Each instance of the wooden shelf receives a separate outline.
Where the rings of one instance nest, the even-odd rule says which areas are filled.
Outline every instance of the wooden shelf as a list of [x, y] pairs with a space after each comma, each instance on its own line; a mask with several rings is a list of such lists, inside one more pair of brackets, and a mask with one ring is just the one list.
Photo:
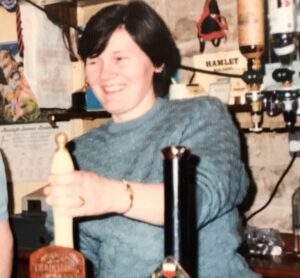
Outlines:
[[[48, 121], [53, 128], [57, 128], [56, 122], [65, 121], [69, 121], [73, 119], [91, 120], [98, 119], [107, 119], [111, 117], [111, 116], [107, 111], [103, 110], [97, 111], [83, 111], [79, 112], [65, 111], [57, 113], [48, 113], [47, 117]], [[240, 128], [245, 132], [250, 132], [249, 128], [252, 126], [250, 110], [250, 105], [230, 105], [228, 107], [230, 112], [235, 119]], [[279, 133], [288, 132], [288, 130], [285, 126], [282, 115], [281, 114], [275, 117], [271, 117], [264, 113], [263, 118], [264, 119], [262, 132], [277, 132]], [[300, 118], [298, 115], [298, 120], [294, 131], [300, 130]]]
[[73, 119], [91, 120], [98, 119], [105, 119], [110, 118], [110, 114], [106, 111], [105, 110], [101, 110], [97, 111], [82, 111], [78, 112], [74, 111], [70, 111], [61, 113], [54, 113], [47, 115], [48, 121], [53, 128], [57, 128], [56, 122], [65, 121], [69, 121]]

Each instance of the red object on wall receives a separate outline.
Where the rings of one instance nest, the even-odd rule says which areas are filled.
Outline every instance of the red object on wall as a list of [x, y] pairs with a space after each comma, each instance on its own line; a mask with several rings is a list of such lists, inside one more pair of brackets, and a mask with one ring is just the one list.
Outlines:
[[215, 47], [219, 46], [221, 39], [224, 38], [226, 39], [226, 30], [228, 30], [228, 27], [226, 19], [224, 16], [221, 16], [217, 1], [215, 0], [206, 0], [204, 6], [203, 10], [197, 23], [197, 27], [200, 44], [200, 52], [203, 52], [205, 47], [205, 41], [211, 41]]

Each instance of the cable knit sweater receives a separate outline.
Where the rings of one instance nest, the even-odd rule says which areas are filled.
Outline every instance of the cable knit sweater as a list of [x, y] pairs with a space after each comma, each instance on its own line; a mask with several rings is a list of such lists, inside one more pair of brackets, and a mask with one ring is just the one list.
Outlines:
[[[237, 131], [224, 105], [216, 99], [205, 97], [188, 100], [174, 101], [158, 98], [154, 107], [141, 117], [124, 123], [115, 123], [111, 121], [76, 139], [73, 154], [80, 169], [94, 172], [112, 179], [120, 179], [148, 183], [157, 183], [163, 181], [163, 166], [161, 149], [172, 144], [185, 146], [189, 148], [192, 154], [197, 155], [201, 160], [197, 169], [197, 206], [198, 244], [198, 278], [242, 278], [258, 277], [250, 270], [242, 257], [235, 252], [241, 242], [237, 230], [239, 219], [236, 207], [245, 197], [248, 185], [248, 179], [240, 158], [240, 146]], [[149, 277], [152, 272], [161, 264], [164, 253], [164, 232], [162, 227], [134, 220], [118, 215], [108, 215], [82, 221], [79, 225], [79, 247], [93, 267], [94, 277], [112, 278], [116, 277], [135, 278]], [[48, 227], [52, 225], [48, 218]]]

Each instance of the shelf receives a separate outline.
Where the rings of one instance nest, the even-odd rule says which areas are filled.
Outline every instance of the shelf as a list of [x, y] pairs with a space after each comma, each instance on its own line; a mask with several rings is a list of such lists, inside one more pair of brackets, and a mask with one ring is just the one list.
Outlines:
[[[65, 121], [69, 121], [73, 119], [91, 120], [98, 119], [107, 119], [112, 116], [105, 110], [93, 111], [73, 111], [63, 110], [61, 111], [52, 113], [48, 113], [47, 118], [48, 121], [53, 128], [57, 128], [57, 122]], [[252, 126], [250, 110], [250, 105], [229, 105], [228, 107], [230, 112], [239, 126], [241, 130], [246, 133], [250, 133], [250, 127]], [[283, 119], [282, 114], [275, 117], [271, 117], [264, 113], [263, 118], [263, 122], [264, 124], [261, 132], [271, 132], [284, 133], [289, 131], [285, 126]], [[300, 117], [298, 116], [297, 124], [294, 129], [296, 131], [300, 131]]]
[[104, 110], [101, 110], [97, 111], [82, 111], [80, 112], [70, 111], [62, 113], [57, 113], [49, 114], [47, 117], [48, 121], [53, 128], [57, 128], [56, 122], [65, 121], [69, 121], [73, 119], [91, 120], [98, 119], [103, 119], [110, 118], [110, 114], [106, 111]]

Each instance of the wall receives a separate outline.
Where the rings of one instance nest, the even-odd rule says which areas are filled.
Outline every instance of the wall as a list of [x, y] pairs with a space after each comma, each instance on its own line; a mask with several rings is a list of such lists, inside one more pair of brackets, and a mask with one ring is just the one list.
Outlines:
[[[257, 192], [256, 193], [254, 202], [248, 214], [263, 206], [267, 201], [278, 180], [290, 162], [291, 158], [288, 147], [288, 134], [277, 134], [251, 134], [247, 136], [247, 140], [249, 157], [249, 163], [255, 183]], [[256, 215], [250, 223], [262, 227], [273, 227], [286, 232], [292, 232], [292, 217], [291, 200], [294, 190], [300, 186], [300, 159], [297, 157], [292, 167], [282, 182], [275, 197], [268, 207], [259, 214]]]
[[[289, 154], [287, 134], [265, 133], [257, 134], [251, 133], [247, 133], [244, 138], [247, 163], [250, 169], [250, 173], [254, 180], [254, 189], [249, 194], [247, 201], [249, 202], [247, 214], [248, 214], [260, 207], [267, 201], [274, 186], [288, 164], [291, 158]], [[157, 10], [166, 21], [175, 38], [182, 55], [182, 63], [186, 65], [192, 65], [192, 56], [199, 53], [199, 42], [197, 36], [196, 24], [203, 7], [204, 0], [189, 0], [185, 1], [163, 0], [147, 0], [147, 2]], [[275, 198], [268, 208], [253, 218], [250, 222], [251, 225], [256, 225], [260, 227], [270, 227], [278, 229], [283, 232], [291, 232], [291, 196], [293, 192], [300, 184], [300, 165], [299, 158], [297, 158], [291, 170], [283, 181]], [[237, 38], [236, 9], [236, 1], [218, 0], [219, 7], [222, 15], [226, 17], [229, 27], [226, 40], [222, 38], [220, 46], [216, 48], [209, 41], [205, 46], [205, 53], [208, 53], [238, 49]], [[20, 199], [23, 196], [44, 184], [40, 182], [35, 183], [14, 185], [15, 194], [16, 212], [20, 211]], [[191, 73], [186, 71], [180, 71], [180, 78], [182, 82], [186, 82], [191, 78]], [[12, 23], [4, 26], [3, 30], [11, 30]], [[1, 16], [1, 22], [5, 22]], [[0, 31], [0, 35], [4, 33]]]

